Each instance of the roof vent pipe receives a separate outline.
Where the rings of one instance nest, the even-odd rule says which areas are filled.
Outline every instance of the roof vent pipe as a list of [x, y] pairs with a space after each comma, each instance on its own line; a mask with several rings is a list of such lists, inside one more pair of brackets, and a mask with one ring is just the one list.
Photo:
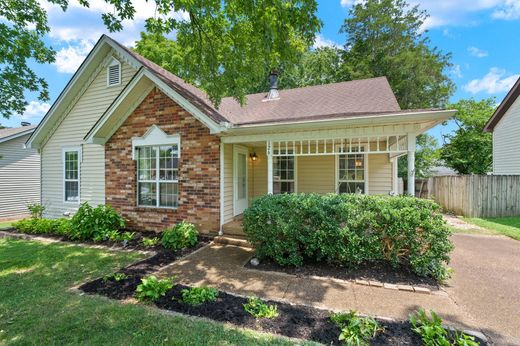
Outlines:
[[21, 124], [22, 127], [29, 126], [32, 124], [30, 122], [22, 121]]
[[270, 72], [269, 79], [269, 91], [266, 100], [275, 100], [279, 99], [278, 84], [278, 72], [274, 70]]

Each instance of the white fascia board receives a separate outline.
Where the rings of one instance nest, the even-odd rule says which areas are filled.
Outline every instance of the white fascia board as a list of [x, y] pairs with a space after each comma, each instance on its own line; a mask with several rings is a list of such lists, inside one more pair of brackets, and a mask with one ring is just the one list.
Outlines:
[[35, 128], [31, 128], [31, 129], [16, 133], [12, 135], [2, 138], [0, 138], [0, 143], [6, 142], [20, 137], [31, 133], [35, 130]]

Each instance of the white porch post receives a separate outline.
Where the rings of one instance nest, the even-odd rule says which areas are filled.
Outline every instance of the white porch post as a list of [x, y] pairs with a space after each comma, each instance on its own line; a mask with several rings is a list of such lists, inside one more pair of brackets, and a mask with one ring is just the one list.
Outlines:
[[273, 164], [272, 141], [267, 141], [266, 145], [267, 157], [267, 176], [268, 174], [267, 181], [267, 193], [269, 194], [273, 194]]
[[416, 142], [416, 138], [414, 134], [407, 134], [408, 148], [407, 158], [408, 164], [408, 174], [407, 191], [410, 196], [415, 196], [415, 158]]
[[224, 215], [224, 190], [225, 186], [224, 177], [224, 166], [224, 144], [221, 139], [220, 146], [220, 222], [219, 235], [223, 235]]

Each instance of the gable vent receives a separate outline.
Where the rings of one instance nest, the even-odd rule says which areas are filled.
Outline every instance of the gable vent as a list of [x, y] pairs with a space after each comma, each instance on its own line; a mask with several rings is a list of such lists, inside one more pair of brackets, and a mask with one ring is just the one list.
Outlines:
[[119, 62], [114, 61], [108, 66], [107, 77], [107, 82], [108, 86], [119, 85], [121, 81], [121, 73], [120, 69], [121, 67]]

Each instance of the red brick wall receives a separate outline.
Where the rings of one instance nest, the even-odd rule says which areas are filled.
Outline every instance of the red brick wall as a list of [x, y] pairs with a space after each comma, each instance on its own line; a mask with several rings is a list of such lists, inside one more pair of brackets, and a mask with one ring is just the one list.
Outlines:
[[[209, 134], [209, 129], [159, 90], [155, 88], [126, 120], [105, 145], [105, 164], [106, 204], [112, 205], [127, 221], [128, 228], [143, 230], [161, 231], [183, 220], [196, 224], [201, 232], [217, 232], [219, 228], [220, 209], [219, 154], [219, 137]], [[132, 158], [132, 138], [142, 136], [154, 124], [158, 126], [167, 134], [180, 134], [181, 146], [179, 169], [179, 205], [177, 209], [137, 207], [136, 178], [136, 162]]]

